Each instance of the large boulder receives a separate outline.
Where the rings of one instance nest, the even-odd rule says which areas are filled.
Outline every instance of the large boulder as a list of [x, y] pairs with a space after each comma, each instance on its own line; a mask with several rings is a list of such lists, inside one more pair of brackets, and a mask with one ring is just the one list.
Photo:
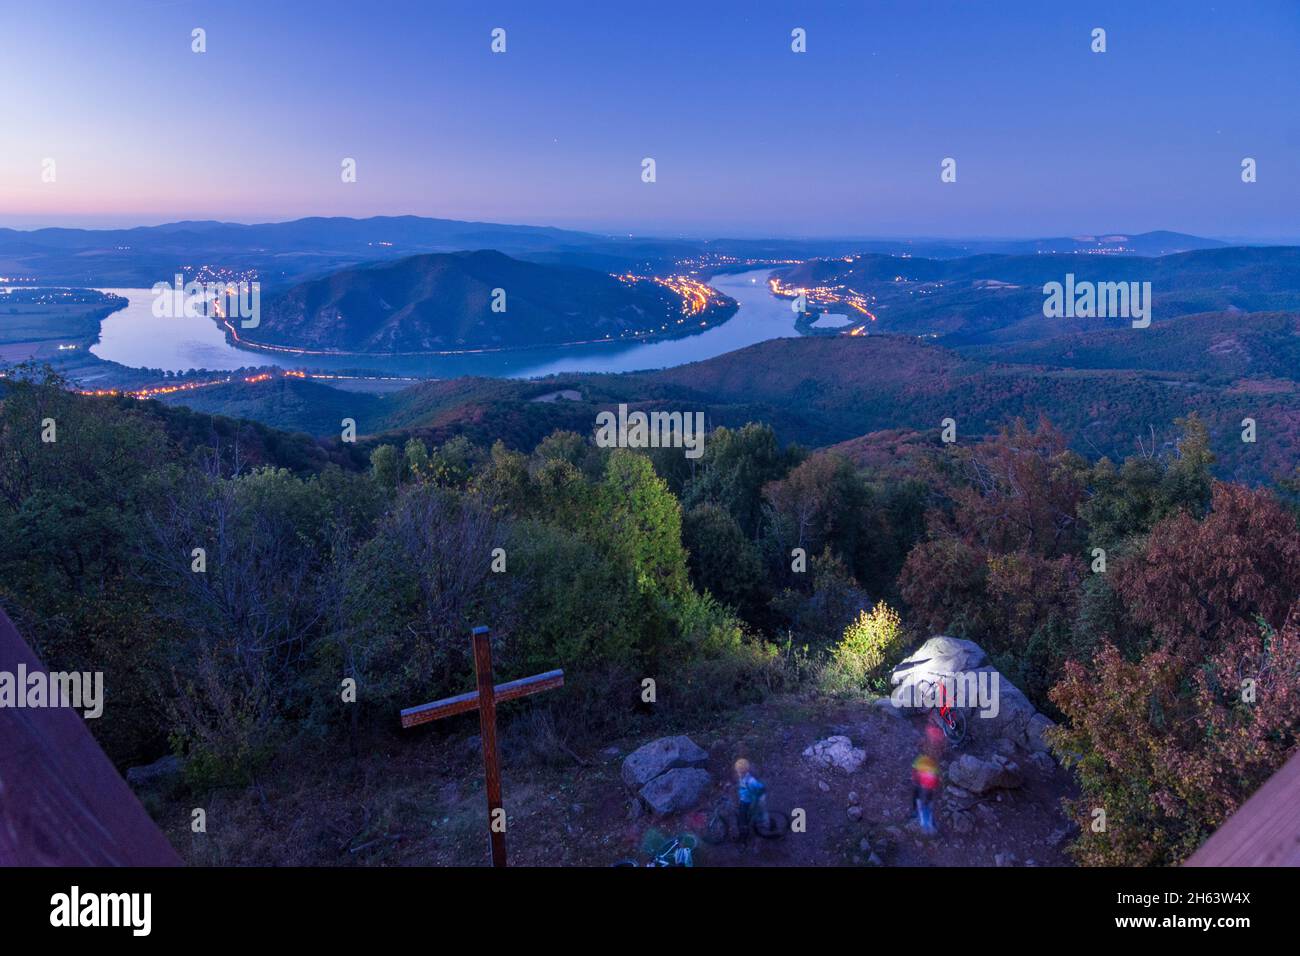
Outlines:
[[1040, 713], [1036, 713], [1028, 722], [1025, 733], [1027, 746], [1030, 751], [1036, 753], [1050, 753], [1050, 747], [1044, 735], [1045, 731], [1056, 726], [1051, 719]]
[[681, 812], [695, 807], [711, 784], [711, 778], [706, 770], [692, 768], [675, 768], [662, 773], [644, 785], [639, 792], [640, 797], [653, 812], [660, 815]]
[[945, 636], [934, 636], [891, 671], [891, 702], [900, 713], [927, 710], [934, 706], [939, 685], [943, 684], [950, 693], [949, 703], [965, 710], [967, 717], [967, 733], [971, 739], [990, 743], [1004, 738], [1016, 746], [1032, 752], [1046, 752], [1048, 748], [1041, 732], [1054, 724], [1040, 713], [1018, 688], [987, 662], [987, 656], [980, 646], [972, 641]]
[[126, 773], [126, 779], [134, 787], [138, 789], [153, 787], [163, 789], [173, 786], [180, 782], [184, 767], [182, 759], [174, 755], [166, 755], [150, 764], [129, 768]]
[[990, 741], [1005, 737], [1020, 746], [1027, 747], [1027, 731], [1031, 720], [1037, 713], [1036, 709], [1028, 699], [1018, 688], [992, 667], [979, 667], [973, 672], [980, 687], [987, 688], [991, 698], [974, 709], [968, 711], [968, 733], [972, 739]]
[[707, 765], [708, 754], [685, 735], [677, 735], [652, 741], [633, 752], [624, 759], [621, 772], [623, 781], [630, 787], [640, 788], [667, 771], [679, 768], [701, 768]]
[[853, 747], [851, 741], [847, 736], [837, 735], [812, 744], [803, 751], [803, 757], [815, 766], [821, 769], [833, 770], [845, 774], [852, 774], [865, 762], [866, 755], [863, 749]]
[[948, 767], [949, 782], [967, 793], [982, 794], [995, 789], [1011, 789], [1021, 786], [1023, 782], [1018, 765], [1001, 755], [995, 755], [988, 760], [971, 754], [964, 754]]
[[[896, 707], [921, 708], [918, 702], [923, 695], [923, 689], [974, 671], [987, 663], [987, 657], [982, 648], [973, 641], [940, 635], [929, 639], [891, 671], [890, 682], [894, 689], [890, 695]], [[920, 691], [917, 684], [924, 685]]]
[[978, 644], [969, 640], [940, 635], [928, 639], [912, 654], [899, 663], [891, 674], [891, 684], [897, 685], [911, 673], [918, 672], [946, 676], [979, 668], [987, 662], [987, 655]]

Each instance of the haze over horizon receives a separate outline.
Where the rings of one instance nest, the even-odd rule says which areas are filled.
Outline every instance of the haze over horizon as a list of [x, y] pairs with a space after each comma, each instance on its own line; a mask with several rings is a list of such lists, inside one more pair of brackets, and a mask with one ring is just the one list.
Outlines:
[[[573, 2], [538, 10], [516, 3], [438, 8], [403, 1], [361, 9], [352, 4], [142, 3], [119, 8], [58, 0], [19, 14], [0, 36], [0, 77], [10, 92], [0, 168], [0, 226], [115, 228], [199, 218], [254, 223], [314, 216], [416, 215], [646, 236], [1015, 238], [1166, 230], [1210, 237], [1274, 241], [1295, 236], [1294, 210], [1300, 206], [1300, 123], [1291, 107], [1299, 92], [1300, 6], [1278, 2], [1194, 11], [1173, 3], [1067, 9], [1013, 2], [992, 10], [945, 2], [920, 9], [823, 5], [809, 11], [766, 2], [718, 10], [674, 2], [647, 10], [593, 11]], [[957, 182], [940, 183], [940, 161], [957, 159]], [[1241, 182], [1242, 158], [1258, 161], [1258, 182]], [[807, 30], [807, 53], [791, 52], [790, 31]], [[357, 182], [341, 182], [340, 161], [357, 160]], [[495, 27], [508, 31], [504, 55], [489, 50]], [[206, 29], [207, 52], [191, 52], [191, 30]], [[656, 159], [657, 182], [641, 182], [641, 160]], [[1107, 30], [1106, 53], [1089, 49], [1094, 27]], [[57, 160], [57, 181], [40, 180], [46, 158]]]
[[[1129, 230], [1117, 229], [1064, 231], [1054, 236], [1021, 234], [991, 234], [948, 236], [929, 234], [898, 234], [894, 235], [859, 233], [796, 234], [792, 233], [730, 234], [693, 231], [671, 232], [634, 231], [630, 232], [598, 229], [572, 230], [615, 239], [625, 236], [641, 239], [665, 239], [716, 240], [749, 238], [797, 241], [803, 240], [886, 241], [1028, 241], [1037, 239], [1129, 236], [1162, 232], [1178, 233], [1178, 230], [1156, 229], [1148, 230]], [[506, 226], [547, 228], [553, 224], [542, 222], [496, 222], [475, 218], [459, 220], [433, 215], [426, 216], [409, 213], [346, 216], [323, 213], [310, 216], [261, 220], [195, 219], [138, 222], [110, 220], [102, 223], [42, 223], [0, 222], [0, 228], [31, 232], [47, 229], [81, 229], [93, 231], [110, 231], [154, 228], [187, 222], [242, 226], [270, 225], [294, 222], [312, 218], [341, 218], [359, 221], [374, 218], [399, 218], [412, 217]], [[1292, 236], [1264, 237], [1205, 235], [1199, 237], [1221, 241], [1240, 241], [1245, 243], [1282, 244], [1300, 243], [1300, 233]]]

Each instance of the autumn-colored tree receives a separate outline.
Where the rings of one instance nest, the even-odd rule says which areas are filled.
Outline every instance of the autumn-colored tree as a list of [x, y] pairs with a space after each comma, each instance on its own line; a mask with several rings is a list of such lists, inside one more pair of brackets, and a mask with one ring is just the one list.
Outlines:
[[983, 551], [954, 536], [942, 533], [916, 545], [908, 555], [899, 578], [899, 592], [910, 608], [912, 620], [932, 634], [951, 630], [962, 634], [981, 635], [987, 631], [989, 624], [986, 608], [987, 562]]
[[959, 453], [962, 457], [964, 483], [953, 490], [952, 532], [989, 552], [1002, 554], [1025, 549], [1051, 558], [1077, 551], [1077, 508], [1084, 492], [1080, 479], [1083, 459], [1068, 450], [1064, 435], [1043, 418], [1032, 431], [1020, 419], [993, 439]]
[[1300, 539], [1293, 516], [1268, 492], [1220, 482], [1213, 486], [1211, 512], [1199, 522], [1183, 511], [1155, 526], [1144, 551], [1116, 568], [1117, 587], [1135, 620], [1151, 628], [1161, 647], [1198, 661], [1217, 649], [1257, 632], [1261, 618], [1270, 628], [1279, 628], [1300, 592]]
[[[1076, 770], [1085, 796], [1071, 805], [1083, 832], [1073, 851], [1082, 862], [1101, 865], [1175, 864], [1187, 856], [1296, 749], [1300, 728], [1300, 531], [1290, 513], [1265, 491], [1216, 483], [1210, 512], [1199, 522], [1183, 511], [1155, 525], [1144, 550], [1121, 563], [1115, 572], [1116, 588], [1129, 616], [1151, 630], [1153, 648], [1135, 660], [1107, 641], [1092, 666], [1072, 661], [1050, 696], [1068, 720], [1055, 734], [1055, 747]], [[1106, 828], [1094, 829], [1094, 809], [1105, 810]]]
[[[1084, 574], [1076, 510], [1083, 495], [1081, 458], [1067, 449], [1063, 435], [1043, 418], [1032, 431], [1020, 420], [994, 438], [968, 449], [957, 449], [936, 484], [946, 490], [946, 502], [927, 514], [927, 539], [912, 549], [899, 577], [899, 590], [917, 622], [931, 631], [950, 631], [982, 641], [992, 654], [1016, 655], [1033, 639], [1067, 632], [1077, 606], [1078, 586]], [[1039, 671], [1058, 668], [1063, 651], [1050, 648], [1040, 653]], [[1046, 682], [1040, 673], [1035, 679], [1046, 691]]]
[[819, 453], [810, 457], [796, 467], [782, 480], [769, 483], [762, 491], [769, 508], [770, 532], [784, 554], [796, 546], [813, 555], [828, 547], [853, 570], [858, 567], [861, 549], [866, 545], [866, 520], [871, 493], [851, 462], [842, 456], [834, 453]]

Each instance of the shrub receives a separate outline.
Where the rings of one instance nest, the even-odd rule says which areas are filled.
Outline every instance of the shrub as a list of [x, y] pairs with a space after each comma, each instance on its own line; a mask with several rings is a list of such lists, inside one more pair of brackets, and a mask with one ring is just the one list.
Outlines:
[[829, 692], [859, 690], [876, 686], [883, 680], [885, 667], [897, 660], [903, 646], [901, 620], [897, 612], [880, 600], [869, 613], [864, 611], [846, 628], [841, 641], [833, 650], [823, 673], [823, 685]]

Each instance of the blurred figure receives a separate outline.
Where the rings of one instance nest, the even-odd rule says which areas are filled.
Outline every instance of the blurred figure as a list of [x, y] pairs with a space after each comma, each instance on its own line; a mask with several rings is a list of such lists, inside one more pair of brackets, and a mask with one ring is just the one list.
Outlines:
[[753, 825], [757, 824], [761, 829], [769, 826], [766, 802], [766, 786], [753, 774], [750, 762], [744, 758], [737, 760], [734, 766], [738, 789], [738, 817], [739, 835], [742, 840], [747, 839]]
[[943, 733], [939, 727], [931, 724], [926, 727], [926, 738], [922, 752], [912, 763], [912, 774], [913, 784], [912, 799], [916, 811], [918, 824], [925, 835], [934, 837], [937, 833], [933, 817], [933, 803], [939, 784], [940, 765], [939, 761], [944, 745]]

